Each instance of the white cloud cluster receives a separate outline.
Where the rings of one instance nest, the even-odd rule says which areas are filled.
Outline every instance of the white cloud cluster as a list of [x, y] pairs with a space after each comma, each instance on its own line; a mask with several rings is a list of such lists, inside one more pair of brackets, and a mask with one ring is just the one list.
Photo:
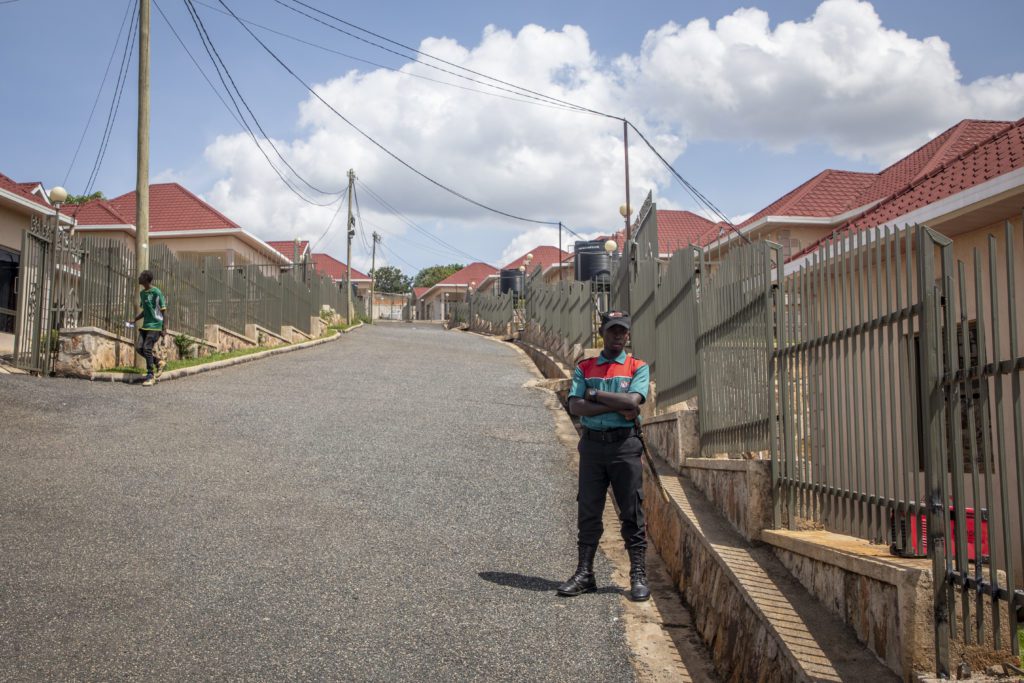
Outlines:
[[[963, 84], [946, 43], [937, 37], [920, 40], [883, 26], [872, 4], [858, 0], [825, 0], [808, 20], [772, 25], [767, 12], [742, 8], [714, 22], [702, 18], [683, 25], [669, 23], [648, 33], [638, 53], [606, 62], [593, 53], [584, 29], [568, 26], [556, 31], [530, 25], [515, 33], [488, 26], [477, 46], [467, 47], [448, 39], [424, 39], [421, 50], [480, 72], [601, 111], [626, 115], [644, 129], [670, 161], [680, 156], [691, 138], [748, 142], [783, 150], [805, 142], [822, 143], [845, 157], [889, 161], [965, 117], [1018, 118], [1024, 110], [1024, 74], [998, 75]], [[478, 201], [512, 213], [580, 226], [615, 226], [622, 181], [621, 123], [601, 117], [515, 103], [414, 78], [410, 74], [450, 81], [457, 79], [413, 62], [398, 73], [384, 70], [354, 71], [316, 87], [321, 96], [393, 152], [441, 182]], [[501, 263], [539, 243], [557, 244], [556, 229], [506, 221], [451, 196], [401, 167], [312, 96], [300, 104], [301, 137], [277, 143], [289, 160], [320, 187], [341, 189], [348, 167], [408, 216], [429, 223], [444, 221], [453, 234], [486, 228], [494, 234], [490, 255], [501, 253]], [[239, 222], [266, 238], [317, 237], [333, 210], [306, 206], [285, 189], [246, 135], [219, 137], [205, 152], [218, 178], [206, 198]], [[653, 156], [634, 144], [630, 154], [633, 198], [667, 186], [671, 179]], [[402, 233], [406, 228], [363, 196], [362, 213], [387, 232]]]

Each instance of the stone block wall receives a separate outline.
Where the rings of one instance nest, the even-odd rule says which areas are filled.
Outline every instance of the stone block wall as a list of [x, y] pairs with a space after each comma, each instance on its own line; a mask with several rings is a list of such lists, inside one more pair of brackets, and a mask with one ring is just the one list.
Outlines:
[[746, 461], [691, 458], [684, 463], [683, 472], [715, 507], [746, 540], [755, 541], [760, 539], [762, 531], [772, 527], [772, 507], [770, 463], [765, 461]]
[[251, 338], [218, 325], [205, 325], [205, 341], [212, 345], [220, 352], [227, 352], [245, 348], [251, 348], [257, 346], [257, 340]]

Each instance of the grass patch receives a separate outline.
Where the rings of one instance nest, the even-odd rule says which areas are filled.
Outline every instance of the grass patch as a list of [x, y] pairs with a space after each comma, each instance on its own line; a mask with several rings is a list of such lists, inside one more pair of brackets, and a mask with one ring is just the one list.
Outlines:
[[351, 323], [340, 323], [328, 326], [327, 330], [332, 332], [343, 331], [347, 330], [359, 324], [362, 320], [356, 320]]
[[[279, 348], [290, 344], [283, 344], [276, 346], [250, 347], [227, 352], [220, 352], [201, 357], [167, 361], [166, 371], [170, 371], [249, 355], [267, 350], [271, 348]], [[146, 370], [130, 366], [120, 366], [104, 372], [117, 372], [131, 374], [144, 374]]]

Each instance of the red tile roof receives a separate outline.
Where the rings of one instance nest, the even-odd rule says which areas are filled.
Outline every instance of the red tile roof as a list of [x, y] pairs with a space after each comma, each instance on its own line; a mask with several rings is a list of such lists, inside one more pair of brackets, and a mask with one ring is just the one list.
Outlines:
[[[242, 229], [238, 225], [178, 183], [150, 184], [150, 232], [193, 230], [212, 230], [216, 229], [233, 230]], [[116, 212], [124, 216], [136, 216], [136, 192], [132, 191], [111, 200], [110, 204]]]
[[[690, 244], [700, 246], [712, 241], [717, 237], [719, 224], [713, 222], [689, 211], [681, 210], [665, 210], [659, 209], [657, 213], [658, 229], [659, 255], [670, 254]], [[611, 236], [621, 250], [624, 240], [624, 231], [620, 230]]]
[[[926, 175], [917, 177], [875, 206], [841, 225], [833, 234], [841, 230], [852, 230], [857, 231], [882, 225], [992, 179], [1018, 169], [1024, 168], [1024, 117], [1016, 122], [1004, 125], [1001, 130], [962, 152], [957, 156], [935, 167]], [[804, 249], [792, 258], [796, 258], [813, 252], [825, 238]]]
[[[314, 268], [317, 272], [331, 277], [334, 281], [341, 281], [345, 280], [347, 267], [344, 263], [325, 253], [313, 253], [311, 256]], [[369, 276], [353, 268], [351, 278], [354, 281], [362, 280], [369, 281]]]
[[529, 269], [531, 272], [539, 266], [545, 270], [566, 260], [571, 258], [571, 253], [559, 250], [556, 246], [537, 246], [504, 266], [503, 269], [514, 269], [525, 263], [527, 254], [532, 254], [533, 258], [530, 262]]
[[52, 207], [46, 198], [38, 194], [32, 193], [34, 189], [41, 186], [39, 183], [21, 183], [17, 182], [5, 175], [0, 174], [0, 188], [18, 196], [19, 197], [33, 202], [52, 211]]
[[416, 299], [420, 299], [428, 290], [429, 292], [430, 287], [414, 287], [413, 292]]
[[498, 270], [488, 264], [480, 262], [474, 262], [437, 283], [433, 286], [443, 285], [466, 286], [473, 281], [479, 283], [489, 275], [496, 274]]
[[[294, 260], [295, 241], [291, 240], [284, 240], [280, 241], [266, 241], [268, 245], [286, 257], [290, 261]], [[307, 240], [302, 240], [298, 242], [300, 259], [308, 251], [310, 242]]]
[[908, 155], [878, 173], [869, 173], [827, 170], [812, 178], [744, 221], [739, 227], [746, 227], [767, 216], [788, 216], [834, 218], [883, 199], [927, 175], [1008, 126], [1010, 122], [966, 119], [960, 122]]
[[64, 205], [60, 211], [74, 217], [79, 225], [84, 226], [125, 225], [134, 225], [134, 214], [131, 218], [121, 215], [107, 200], [99, 199], [79, 205]]

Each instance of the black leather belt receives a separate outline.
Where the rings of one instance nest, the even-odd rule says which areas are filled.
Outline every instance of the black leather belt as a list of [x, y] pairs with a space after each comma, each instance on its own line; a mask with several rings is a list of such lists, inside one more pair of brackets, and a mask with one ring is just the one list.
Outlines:
[[607, 443], [619, 442], [636, 435], [636, 428], [630, 427], [606, 430], [595, 430], [584, 427], [582, 430], [582, 437], [591, 441]]

